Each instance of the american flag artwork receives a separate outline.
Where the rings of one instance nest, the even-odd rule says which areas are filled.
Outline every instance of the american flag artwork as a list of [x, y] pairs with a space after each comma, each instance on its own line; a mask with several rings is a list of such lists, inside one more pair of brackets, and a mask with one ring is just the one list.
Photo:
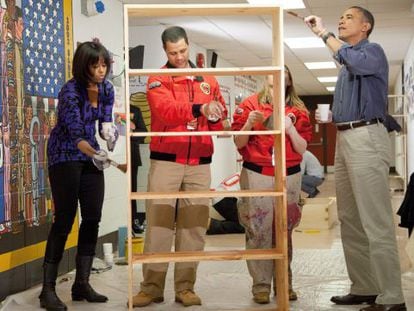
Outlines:
[[[72, 4], [70, 0], [16, 0], [5, 1], [1, 0], [0, 9], [0, 236], [7, 235], [22, 234], [28, 227], [33, 234], [39, 227], [40, 233], [44, 225], [51, 222], [54, 208], [48, 177], [46, 150], [49, 133], [56, 122], [57, 114], [57, 99], [59, 91], [70, 76], [73, 52], [72, 17]], [[12, 243], [0, 244], [0, 253], [13, 249]], [[35, 234], [27, 243], [36, 243], [42, 240], [43, 236]]]
[[64, 33], [63, 0], [22, 0], [24, 28], [23, 37], [23, 50], [25, 91], [26, 95], [56, 98], [60, 89], [65, 82]]

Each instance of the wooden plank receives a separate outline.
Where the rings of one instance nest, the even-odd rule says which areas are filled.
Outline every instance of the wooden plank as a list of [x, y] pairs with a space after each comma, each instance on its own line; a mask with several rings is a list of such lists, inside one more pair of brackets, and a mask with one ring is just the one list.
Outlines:
[[232, 135], [280, 135], [282, 131], [278, 130], [267, 130], [265, 131], [209, 131], [197, 131], [175, 132], [130, 132], [130, 136], [136, 137], [157, 136], [209, 136]]
[[155, 199], [188, 198], [204, 198], [227, 197], [248, 197], [271, 196], [277, 197], [279, 196], [283, 196], [283, 192], [276, 192], [273, 190], [262, 190], [259, 189], [255, 190], [249, 190], [227, 191], [188, 191], [166, 192], [131, 192], [131, 199], [139, 200], [150, 199]]
[[283, 11], [279, 6], [263, 5], [235, 4], [196, 4], [180, 5], [182, 4], [174, 5], [173, 4], [167, 5], [158, 4], [150, 5], [132, 5], [125, 5], [128, 12], [128, 16], [133, 18], [136, 17], [152, 17], [156, 16], [160, 17], [165, 16], [209, 16], [232, 15], [269, 15], [275, 12]]
[[[279, 102], [274, 101], [274, 106], [279, 110], [277, 116], [280, 116], [277, 120], [281, 122], [279, 127], [275, 128], [282, 128], [282, 135], [275, 137], [275, 142], [274, 146], [279, 156], [275, 156], [275, 167], [280, 169], [275, 171], [275, 191], [282, 191], [283, 195], [275, 198], [274, 215], [275, 215], [274, 226], [276, 242], [276, 247], [282, 250], [283, 255], [282, 260], [275, 261], [275, 267], [274, 276], [275, 274], [277, 310], [285, 311], [289, 310], [288, 281], [288, 243], [287, 238], [288, 234], [287, 229], [287, 206], [286, 183], [286, 166], [284, 122], [285, 91], [284, 70], [274, 75], [274, 96]], [[276, 64], [284, 66], [283, 40], [283, 12], [280, 11], [272, 16], [273, 42], [273, 60], [272, 64]]]
[[247, 250], [237, 250], [215, 251], [199, 251], [177, 252], [149, 253], [145, 254], [135, 255], [133, 257], [134, 262], [141, 263], [155, 263], [178, 262], [210, 261], [221, 261], [228, 260], [226, 261], [253, 259], [258, 260], [283, 259], [283, 253], [278, 249], [251, 249]]
[[[131, 257], [132, 249], [132, 221], [131, 223], [132, 215], [132, 209], [130, 208], [131, 192], [131, 164], [130, 139], [126, 139], [126, 144], [127, 172], [126, 172], [128, 188], [127, 213], [127, 231], [128, 241], [127, 245], [128, 251], [128, 268], [127, 272], [128, 276], [128, 284], [127, 288], [128, 292], [128, 310], [132, 311], [133, 283], [134, 279], [133, 274], [132, 255]], [[129, 48], [129, 27], [128, 10], [124, 6], [124, 46]], [[130, 111], [130, 96], [129, 83], [125, 83], [126, 114], [129, 117]], [[126, 129], [128, 134], [130, 131], [130, 124], [131, 120], [127, 116]], [[129, 64], [129, 53], [125, 53], [125, 64]], [[125, 69], [126, 73], [126, 81], [128, 81], [129, 67], [127, 65]], [[121, 240], [120, 243], [124, 243]]]
[[282, 67], [276, 66], [269, 66], [265, 67], [242, 67], [220, 68], [186, 68], [180, 69], [176, 68], [160, 69], [129, 69], [129, 76], [186, 76], [190, 75], [194, 76], [201, 75], [228, 76], [243, 75], [263, 75], [272, 74], [276, 72], [280, 72], [282, 69]]
[[274, 271], [276, 287], [276, 298], [278, 310], [289, 310], [288, 283], [288, 243], [287, 238], [288, 234], [287, 229], [287, 202], [286, 191], [283, 191], [284, 195], [280, 197], [275, 198], [276, 203], [274, 210], [276, 216], [274, 224], [276, 239], [276, 247], [282, 250], [283, 255], [282, 260], [275, 261], [275, 271]]

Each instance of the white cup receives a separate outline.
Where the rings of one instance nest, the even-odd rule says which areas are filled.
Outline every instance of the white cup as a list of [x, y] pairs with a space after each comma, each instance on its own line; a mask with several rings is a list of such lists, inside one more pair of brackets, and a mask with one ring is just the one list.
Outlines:
[[105, 254], [104, 256], [104, 260], [107, 265], [112, 266], [114, 262], [114, 256], [111, 252], [110, 254]]
[[329, 121], [329, 117], [330, 105], [328, 104], [318, 104], [318, 109], [320, 117], [320, 121], [325, 122]]
[[111, 254], [113, 254], [113, 248], [112, 243], [103, 243], [103, 251], [104, 255]]

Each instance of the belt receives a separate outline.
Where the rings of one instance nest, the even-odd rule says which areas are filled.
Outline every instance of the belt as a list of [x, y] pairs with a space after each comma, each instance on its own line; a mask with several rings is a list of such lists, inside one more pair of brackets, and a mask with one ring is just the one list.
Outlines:
[[379, 118], [375, 118], [368, 121], [361, 121], [351, 122], [344, 124], [340, 124], [336, 125], [337, 130], [342, 131], [370, 125], [375, 124], [382, 123], [383, 121], [383, 120]]
[[[251, 162], [244, 161], [243, 163], [243, 167], [258, 173], [260, 174], [269, 175], [271, 176], [274, 175], [274, 167], [272, 166], [261, 166]], [[286, 171], [286, 175], [289, 176], [297, 173], [301, 171], [300, 164], [287, 168]]]
[[[150, 154], [150, 159], [158, 160], [162, 161], [166, 161], [180, 163], [182, 162], [178, 161], [177, 160], [177, 155], [175, 154], [166, 153], [162, 152], [151, 151]], [[198, 164], [202, 165], [203, 164], [210, 164], [212, 161], [212, 157], [210, 156], [206, 156], [208, 157], [199, 157], [198, 160], [199, 160]]]

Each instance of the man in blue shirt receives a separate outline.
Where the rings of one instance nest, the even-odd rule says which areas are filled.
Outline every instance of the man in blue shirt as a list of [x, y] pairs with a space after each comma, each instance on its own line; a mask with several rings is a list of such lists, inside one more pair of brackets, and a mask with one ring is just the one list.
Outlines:
[[[335, 123], [337, 130], [335, 164], [335, 176], [338, 214], [341, 225], [341, 234], [348, 273], [352, 283], [349, 294], [344, 296], [335, 296], [330, 299], [336, 304], [347, 305], [368, 303], [372, 306], [363, 307], [360, 311], [389, 311], [406, 310], [401, 285], [401, 275], [388, 182], [389, 165], [391, 156], [389, 136], [383, 123], [387, 106], [388, 74], [388, 64], [383, 49], [378, 44], [369, 42], [368, 38], [374, 27], [374, 18], [370, 12], [361, 7], [353, 6], [346, 10], [340, 18], [338, 28], [339, 40], [325, 28], [320, 17], [308, 16], [304, 20], [314, 34], [318, 35], [333, 53], [336, 60], [342, 65], [335, 90], [333, 109], [329, 119]], [[320, 120], [317, 110], [316, 119]]]
[[309, 195], [308, 198], [313, 198], [321, 192], [316, 188], [323, 183], [324, 179], [324, 173], [323, 168], [319, 161], [314, 154], [307, 150], [302, 154], [302, 161], [300, 165], [301, 167], [302, 180], [301, 185], [301, 190]]

